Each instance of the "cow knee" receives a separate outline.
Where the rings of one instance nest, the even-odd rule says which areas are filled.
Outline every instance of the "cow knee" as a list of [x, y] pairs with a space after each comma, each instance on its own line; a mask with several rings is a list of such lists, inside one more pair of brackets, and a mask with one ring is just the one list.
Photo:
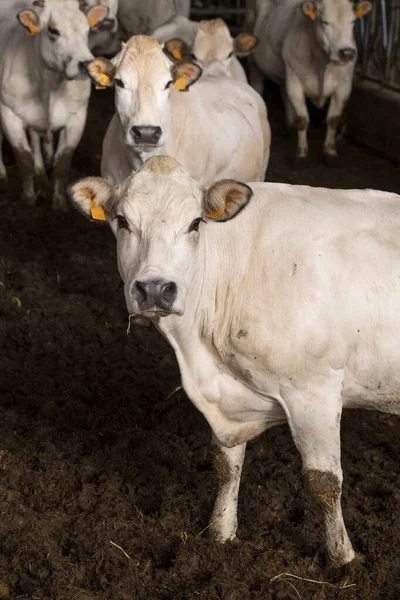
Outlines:
[[297, 116], [296, 119], [296, 129], [299, 131], [303, 131], [307, 129], [308, 127], [308, 121], [306, 117], [302, 116]]
[[308, 491], [315, 502], [327, 511], [334, 510], [340, 498], [341, 492], [341, 483], [338, 477], [333, 473], [328, 471], [310, 470], [306, 470], [304, 473], [305, 484]]

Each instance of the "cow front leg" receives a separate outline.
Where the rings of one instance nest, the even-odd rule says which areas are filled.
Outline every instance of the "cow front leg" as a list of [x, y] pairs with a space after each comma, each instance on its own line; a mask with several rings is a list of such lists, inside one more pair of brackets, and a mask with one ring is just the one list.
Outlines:
[[309, 388], [304, 397], [298, 397], [288, 408], [288, 419], [294, 441], [302, 457], [304, 478], [308, 492], [323, 512], [326, 546], [330, 560], [334, 566], [341, 566], [350, 562], [356, 557], [344, 523], [341, 505], [342, 483], [342, 471], [340, 461], [340, 439], [341, 401], [340, 395], [341, 383], [337, 381], [338, 385], [333, 384], [330, 388], [321, 388], [318, 393], [310, 393]]
[[53, 208], [56, 210], [66, 211], [68, 206], [66, 194], [66, 189], [69, 179], [73, 153], [82, 136], [86, 120], [86, 110], [82, 110], [71, 116], [66, 127], [60, 131], [57, 150], [54, 157], [53, 174]]
[[25, 130], [23, 121], [9, 108], [3, 105], [0, 112], [3, 132], [8, 139], [13, 149], [17, 164], [21, 180], [22, 190], [21, 194], [22, 198], [27, 204], [34, 205], [36, 202], [36, 197], [34, 189], [34, 163], [31, 148]]
[[295, 114], [294, 122], [297, 132], [297, 141], [296, 162], [301, 163], [306, 161], [308, 157], [308, 145], [307, 134], [309, 123], [309, 117], [306, 104], [306, 100], [302, 85], [296, 74], [288, 67], [286, 74], [286, 91], [287, 97]]
[[237, 509], [240, 481], [246, 446], [246, 442], [230, 448], [223, 446], [214, 438], [213, 440], [216, 447], [216, 451], [213, 462], [215, 472], [217, 477], [218, 487], [217, 495], [210, 523], [210, 531], [212, 536], [219, 542], [224, 542], [235, 539], [237, 528]]
[[324, 160], [326, 164], [330, 165], [336, 163], [337, 159], [336, 139], [337, 129], [340, 122], [344, 107], [349, 97], [351, 90], [351, 85], [346, 85], [342, 84], [336, 92], [331, 97], [327, 115], [327, 128], [323, 151]]

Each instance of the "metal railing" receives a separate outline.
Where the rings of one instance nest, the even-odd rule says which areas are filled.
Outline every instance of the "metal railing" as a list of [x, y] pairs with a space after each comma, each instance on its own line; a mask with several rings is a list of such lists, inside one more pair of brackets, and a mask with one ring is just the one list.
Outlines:
[[224, 19], [232, 30], [233, 31], [242, 31], [244, 26], [246, 9], [246, 0], [192, 0], [191, 15], [195, 20], [204, 19], [210, 19], [220, 17]]
[[368, 78], [378, 82], [385, 86], [400, 89], [400, 0], [375, 0], [373, 10], [356, 24], [356, 37], [359, 50], [359, 62], [357, 70], [358, 75], [364, 78]]

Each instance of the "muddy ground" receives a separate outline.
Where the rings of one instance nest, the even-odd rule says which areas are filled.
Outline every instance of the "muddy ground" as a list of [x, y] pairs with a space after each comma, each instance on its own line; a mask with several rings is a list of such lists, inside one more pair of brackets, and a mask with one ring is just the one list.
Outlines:
[[[68, 215], [54, 215], [46, 201], [31, 209], [19, 203], [18, 175], [9, 152], [10, 192], [0, 195], [0, 339], [3, 352], [0, 380], [0, 599], [8, 588], [12, 599], [93, 600], [332, 600], [398, 600], [400, 596], [400, 468], [399, 419], [363, 411], [348, 411], [343, 418], [344, 515], [351, 539], [364, 560], [343, 574], [329, 571], [320, 545], [321, 522], [303, 492], [300, 460], [286, 425], [269, 431], [248, 446], [240, 494], [240, 544], [220, 546], [207, 539], [207, 527], [215, 491], [209, 427], [182, 392], [168, 396], [181, 382], [172, 350], [152, 327], [134, 325], [130, 338], [126, 336], [127, 319], [122, 287], [117, 271], [113, 237], [106, 226], [89, 223], [72, 209]], [[400, 168], [345, 142], [340, 145], [341, 167], [328, 169], [321, 162], [321, 131], [312, 137], [311, 167], [294, 172], [287, 163], [293, 146], [286, 134], [276, 89], [267, 90], [273, 134], [273, 147], [268, 179], [340, 187], [370, 187], [400, 191]], [[112, 110], [112, 94], [98, 91], [93, 97], [86, 132], [74, 160], [72, 178], [98, 173], [101, 141]], [[285, 572], [332, 585], [309, 582], [284, 576], [271, 583], [270, 579]]]

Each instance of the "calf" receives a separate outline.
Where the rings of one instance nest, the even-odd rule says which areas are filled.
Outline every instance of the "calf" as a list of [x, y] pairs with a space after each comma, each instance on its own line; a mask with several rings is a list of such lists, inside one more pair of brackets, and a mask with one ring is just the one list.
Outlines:
[[205, 189], [190, 177], [173, 158], [160, 156], [147, 160], [140, 169], [115, 188], [103, 179], [90, 177], [75, 184], [71, 190], [73, 201], [85, 214], [99, 215], [116, 224], [118, 267], [124, 283], [128, 314], [141, 314], [151, 319], [175, 350], [185, 392], [209, 422], [219, 451], [215, 460], [220, 484], [210, 527], [219, 541], [231, 540], [236, 536], [238, 492], [246, 442], [273, 426], [287, 421], [303, 462], [304, 476], [310, 492], [324, 514], [327, 550], [335, 566], [350, 562], [355, 555], [343, 521], [341, 505], [342, 475], [340, 456], [340, 426], [342, 409], [361, 407], [400, 414], [400, 195], [371, 190], [334, 190], [274, 183], [244, 183], [224, 179]]
[[[371, 10], [372, 4], [366, 1], [354, 2], [347, 0], [319, 0], [303, 2], [299, 0], [248, 0], [248, 11], [247, 22], [254, 25], [253, 33], [259, 38], [259, 44], [253, 55], [257, 67], [270, 78], [281, 84], [288, 124], [296, 127], [298, 138], [296, 158], [302, 162], [308, 155], [307, 133], [309, 118], [306, 102], [306, 96], [320, 109], [329, 101], [327, 129], [324, 145], [324, 156], [327, 163], [334, 162], [337, 156], [336, 143], [336, 131], [342, 112], [351, 92], [353, 75], [357, 52], [353, 32], [353, 26], [356, 19], [361, 17]], [[263, 81], [253, 67], [250, 79], [255, 88], [262, 92]]]
[[[53, 168], [53, 208], [66, 209], [65, 190], [73, 152], [81, 138], [86, 120], [87, 108], [90, 92], [90, 82], [87, 76], [86, 65], [93, 57], [87, 45], [89, 29], [89, 19], [92, 23], [102, 20], [106, 14], [104, 7], [93, 7], [86, 16], [79, 10], [78, 2], [74, 0], [35, 0], [31, 8], [20, 10], [12, 20], [6, 19], [0, 24], [0, 47], [2, 59], [0, 66], [0, 114], [1, 126], [0, 145], [3, 133], [12, 145], [21, 177], [23, 199], [30, 204], [35, 204], [34, 175], [44, 177], [45, 167], [41, 147], [41, 137], [44, 141], [46, 165]], [[0, 182], [4, 185], [7, 181], [6, 170], [0, 154]], [[53, 158], [53, 132], [59, 132], [59, 142]]]
[[[234, 81], [228, 76], [223, 65], [216, 62], [208, 68], [206, 75], [195, 83], [201, 74], [201, 68], [195, 64], [183, 63], [174, 64], [165, 54], [160, 44], [154, 38], [143, 36], [133, 36], [112, 63], [104, 59], [96, 59], [88, 67], [91, 76], [98, 83], [105, 86], [115, 84], [115, 100], [116, 112], [104, 138], [101, 170], [103, 176], [113, 183], [118, 183], [139, 167], [144, 159], [152, 155], [167, 153], [179, 159], [194, 178], [208, 186], [215, 178], [230, 176], [251, 180], [263, 180], [269, 157], [270, 131], [265, 105], [261, 97], [246, 83]], [[190, 90], [182, 94], [179, 90]]]

